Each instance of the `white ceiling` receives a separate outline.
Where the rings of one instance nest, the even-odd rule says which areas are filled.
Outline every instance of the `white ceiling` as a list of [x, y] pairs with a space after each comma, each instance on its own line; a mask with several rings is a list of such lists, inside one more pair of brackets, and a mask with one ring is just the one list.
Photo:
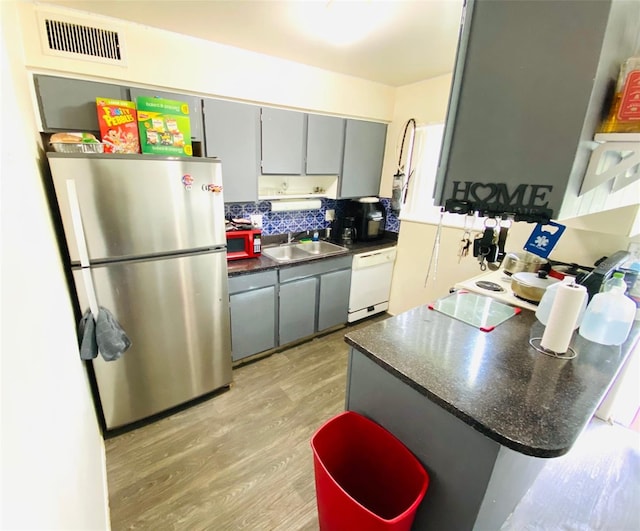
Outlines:
[[[451, 72], [457, 45], [462, 6], [462, 0], [301, 0], [295, 1], [257, 0], [172, 0], [44, 0], [49, 3], [134, 22], [270, 55], [394, 86], [400, 86]], [[377, 30], [359, 42], [346, 46], [331, 45], [312, 35], [294, 17], [297, 9], [319, 21], [326, 6], [354, 12], [356, 18], [349, 23], [347, 33], [353, 35], [369, 10], [384, 9], [388, 10]], [[330, 27], [337, 27], [335, 20]]]

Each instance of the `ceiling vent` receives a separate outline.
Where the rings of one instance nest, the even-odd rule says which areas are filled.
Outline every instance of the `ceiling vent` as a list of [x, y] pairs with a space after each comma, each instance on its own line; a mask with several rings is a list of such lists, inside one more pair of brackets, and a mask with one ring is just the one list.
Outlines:
[[95, 21], [48, 13], [39, 13], [41, 38], [43, 50], [45, 54], [80, 60], [114, 64], [125, 66], [124, 41], [122, 28], [118, 27], [96, 24]]

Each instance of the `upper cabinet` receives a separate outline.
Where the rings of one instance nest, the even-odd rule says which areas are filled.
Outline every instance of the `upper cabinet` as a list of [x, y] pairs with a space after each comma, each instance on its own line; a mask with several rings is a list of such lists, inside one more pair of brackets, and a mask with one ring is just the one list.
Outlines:
[[112, 84], [52, 76], [42, 75], [34, 75], [35, 90], [38, 102], [44, 132], [67, 131], [76, 131], [99, 132], [99, 127], [96, 108], [96, 98], [101, 97], [114, 99], [136, 101], [137, 96], [149, 96], [188, 102], [190, 113], [191, 139], [198, 141], [203, 139], [203, 133], [201, 99], [193, 96], [148, 89], [143, 89]]
[[138, 96], [155, 97], [165, 99], [181, 101], [187, 103], [189, 107], [191, 139], [195, 141], [203, 141], [202, 98], [189, 95], [168, 92], [152, 89], [145, 89], [130, 87], [130, 94], [131, 100], [135, 102]]
[[349, 198], [378, 195], [382, 170], [387, 125], [382, 123], [348, 119], [346, 122], [343, 163], [341, 179], [340, 198]]
[[344, 144], [345, 124], [345, 119], [337, 117], [308, 114], [307, 119], [306, 154], [306, 175], [339, 175], [341, 168]]
[[522, 0], [468, 0], [455, 68], [437, 180], [436, 201], [450, 211], [478, 210], [486, 214], [511, 213], [516, 219], [535, 221], [561, 217], [580, 187], [593, 146], [592, 141], [598, 125], [608, 109], [607, 99], [621, 63], [633, 53], [640, 30], [640, 2], [582, 2]]
[[111, 84], [42, 75], [34, 75], [35, 89], [44, 132], [67, 131], [82, 131], [98, 133], [100, 129], [98, 122], [96, 107], [96, 97], [102, 97], [116, 99], [129, 100], [129, 93], [127, 88]]
[[292, 175], [299, 175], [303, 174], [304, 138], [305, 114], [300, 112], [270, 108], [261, 108], [261, 166], [263, 174]]
[[222, 162], [223, 195], [225, 202], [254, 202], [258, 200], [258, 182], [260, 151], [259, 127], [260, 121], [260, 107], [252, 105], [214, 99], [204, 99], [203, 103], [205, 136], [205, 149], [207, 157], [218, 157]]

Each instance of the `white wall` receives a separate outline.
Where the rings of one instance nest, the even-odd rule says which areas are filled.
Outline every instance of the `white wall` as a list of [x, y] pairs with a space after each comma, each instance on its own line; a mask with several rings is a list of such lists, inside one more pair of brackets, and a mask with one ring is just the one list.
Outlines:
[[96, 419], [84, 369], [79, 358], [73, 314], [44, 194], [37, 161], [38, 140], [25, 70], [20, 51], [20, 37], [14, 2], [1, 2], [2, 82], [1, 145], [2, 311], [1, 385], [2, 407], [1, 426], [2, 486], [1, 529], [94, 530], [109, 528], [104, 446]]

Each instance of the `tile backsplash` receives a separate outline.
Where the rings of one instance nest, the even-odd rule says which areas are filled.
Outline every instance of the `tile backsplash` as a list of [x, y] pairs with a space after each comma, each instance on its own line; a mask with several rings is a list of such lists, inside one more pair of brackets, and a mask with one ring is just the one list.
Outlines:
[[[325, 220], [325, 213], [327, 209], [335, 209], [335, 217], [340, 217], [344, 211], [347, 200], [336, 200], [323, 198], [320, 210], [312, 210], [281, 212], [271, 212], [271, 202], [263, 201], [256, 203], [225, 203], [225, 216], [249, 219], [251, 214], [261, 214], [263, 218], [263, 234], [268, 235], [283, 234], [289, 232], [297, 232], [305, 230], [323, 229], [329, 227], [331, 222]], [[399, 220], [390, 209], [390, 198], [380, 198], [387, 215], [385, 230], [392, 232], [399, 232]]]

